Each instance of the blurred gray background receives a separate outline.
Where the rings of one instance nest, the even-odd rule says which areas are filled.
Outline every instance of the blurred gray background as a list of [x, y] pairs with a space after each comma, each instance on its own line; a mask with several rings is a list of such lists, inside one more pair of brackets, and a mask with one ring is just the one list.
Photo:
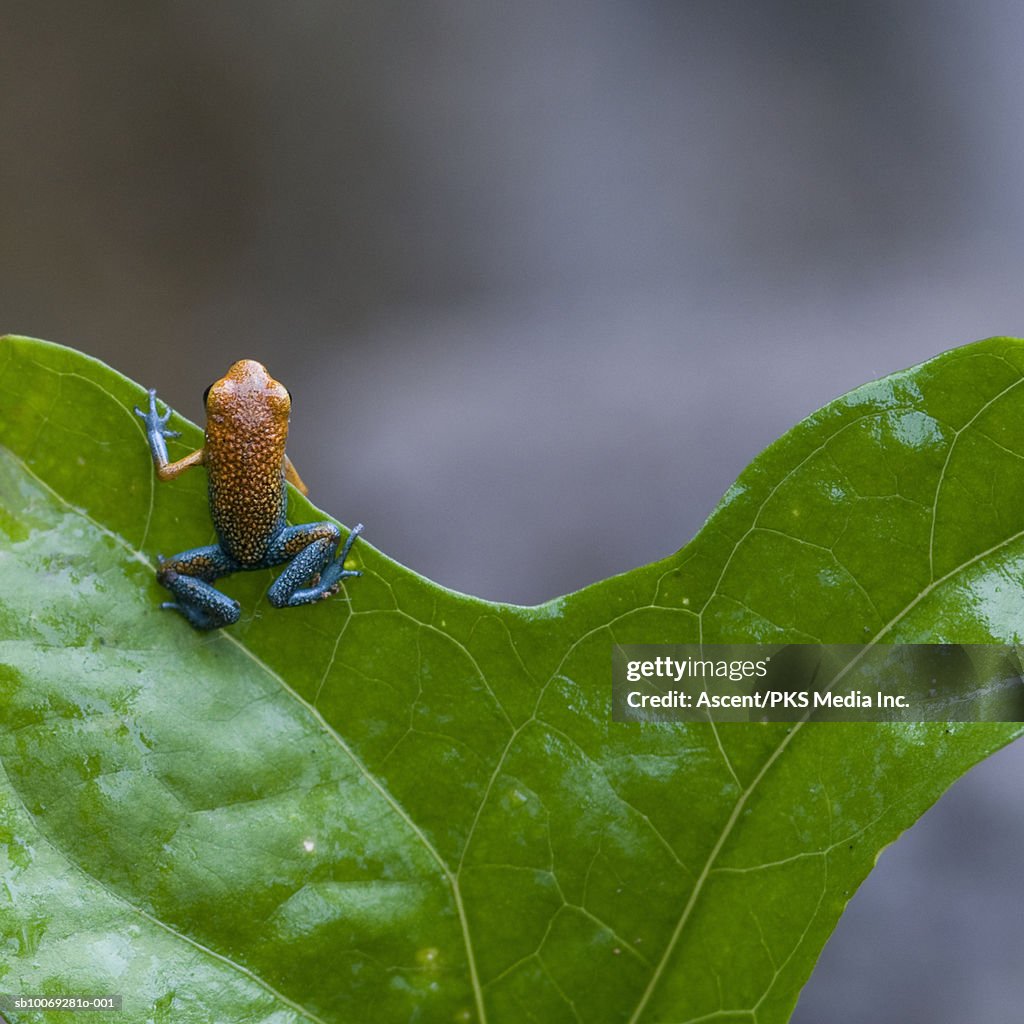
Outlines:
[[[534, 603], [673, 552], [692, 535], [738, 472], [766, 444], [819, 405], [865, 381], [989, 334], [1023, 334], [1024, 108], [1020, 76], [1024, 7], [999, 0], [858, 3], [521, 0], [518, 4], [277, 2], [0, 2], [0, 328], [76, 345], [159, 390], [174, 408], [200, 421], [202, 389], [242, 355], [262, 359], [296, 396], [290, 451], [318, 503], [349, 524], [363, 519], [372, 544], [442, 584], [487, 598]], [[798, 1022], [1015, 1020], [1024, 997], [1019, 871], [1022, 753], [1013, 747], [977, 770], [882, 861], [845, 916], [801, 1002]]]

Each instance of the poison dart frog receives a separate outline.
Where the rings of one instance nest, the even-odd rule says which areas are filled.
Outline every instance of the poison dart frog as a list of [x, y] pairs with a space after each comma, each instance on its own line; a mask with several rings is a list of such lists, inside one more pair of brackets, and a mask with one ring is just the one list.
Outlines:
[[219, 541], [159, 561], [156, 579], [176, 597], [160, 607], [179, 611], [196, 629], [211, 630], [237, 622], [241, 605], [213, 587], [211, 581], [237, 571], [259, 569], [290, 562], [268, 591], [269, 602], [279, 608], [315, 603], [336, 593], [343, 579], [361, 575], [360, 571], [343, 568], [347, 557], [363, 526], [354, 526], [339, 553], [340, 530], [328, 521], [291, 526], [286, 525], [287, 480], [304, 494], [308, 491], [285, 452], [291, 401], [290, 393], [256, 360], [235, 361], [225, 376], [208, 387], [204, 396], [207, 418], [204, 447], [174, 462], [169, 462], [165, 438], [181, 436], [166, 426], [172, 410], [159, 414], [155, 389], [149, 391], [149, 411], [133, 408], [145, 423], [148, 443], [159, 480], [171, 480], [194, 465], [206, 466], [210, 512]]

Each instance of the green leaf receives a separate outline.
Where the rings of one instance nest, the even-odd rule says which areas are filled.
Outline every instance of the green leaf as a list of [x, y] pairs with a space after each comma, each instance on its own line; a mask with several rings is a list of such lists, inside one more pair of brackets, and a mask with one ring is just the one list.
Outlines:
[[[244, 606], [239, 625], [206, 635], [160, 609], [154, 558], [212, 540], [202, 471], [158, 485], [134, 406], [143, 389], [92, 359], [47, 343], [6, 337], [0, 347], [0, 992], [124, 996], [124, 1010], [89, 1020], [203, 1022], [550, 1022], [785, 1021], [842, 909], [881, 851], [970, 766], [1020, 733], [1018, 725], [629, 725], [610, 722], [612, 643], [783, 641], [1018, 641], [1024, 595], [1024, 343], [1000, 338], [964, 348], [852, 392], [805, 420], [751, 463], [693, 542], [676, 555], [535, 608], [487, 603], [441, 589], [359, 541], [353, 553], [366, 572], [334, 599], [306, 608], [274, 611], [264, 599], [270, 573], [239, 574], [223, 584]], [[182, 423], [176, 458], [202, 443], [197, 427]], [[15, 1011], [12, 1022], [72, 1020], [71, 1014]], [[324, 517], [293, 492], [292, 521]]]

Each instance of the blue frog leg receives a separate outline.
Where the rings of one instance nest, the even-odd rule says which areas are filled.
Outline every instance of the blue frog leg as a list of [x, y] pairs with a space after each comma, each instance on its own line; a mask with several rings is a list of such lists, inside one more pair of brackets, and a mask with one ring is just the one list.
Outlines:
[[342, 579], [363, 575], [361, 571], [344, 569], [344, 563], [353, 545], [363, 529], [362, 524], [356, 525], [350, 532], [340, 552], [335, 555], [340, 538], [340, 530], [331, 521], [286, 527], [273, 542], [267, 558], [267, 564], [276, 564], [291, 560], [268, 591], [268, 598], [275, 607], [293, 607], [318, 601], [337, 593]]
[[171, 480], [193, 466], [203, 464], [205, 456], [204, 448], [199, 449], [174, 462], [170, 462], [165, 439], [180, 437], [180, 432], [168, 429], [167, 423], [173, 412], [168, 406], [163, 416], [159, 412], [155, 389], [150, 389], [148, 393], [149, 399], [149, 410], [145, 412], [135, 405], [134, 412], [145, 422], [147, 440], [158, 478], [163, 481]]
[[210, 584], [212, 580], [239, 570], [241, 566], [224, 552], [219, 545], [214, 544], [189, 550], [160, 562], [157, 572], [158, 582], [169, 590], [178, 600], [163, 603], [160, 607], [179, 611], [195, 628], [207, 630], [233, 624], [240, 616], [240, 607], [238, 602], [219, 591]]

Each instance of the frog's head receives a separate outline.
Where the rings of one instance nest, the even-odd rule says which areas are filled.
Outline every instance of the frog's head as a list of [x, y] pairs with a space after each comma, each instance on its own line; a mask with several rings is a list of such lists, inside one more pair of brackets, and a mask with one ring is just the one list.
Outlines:
[[274, 419], [286, 425], [290, 412], [291, 398], [287, 388], [271, 377], [263, 364], [254, 360], [245, 359], [235, 362], [224, 376], [206, 389], [204, 399], [208, 420], [244, 417], [256, 413], [270, 413]]

